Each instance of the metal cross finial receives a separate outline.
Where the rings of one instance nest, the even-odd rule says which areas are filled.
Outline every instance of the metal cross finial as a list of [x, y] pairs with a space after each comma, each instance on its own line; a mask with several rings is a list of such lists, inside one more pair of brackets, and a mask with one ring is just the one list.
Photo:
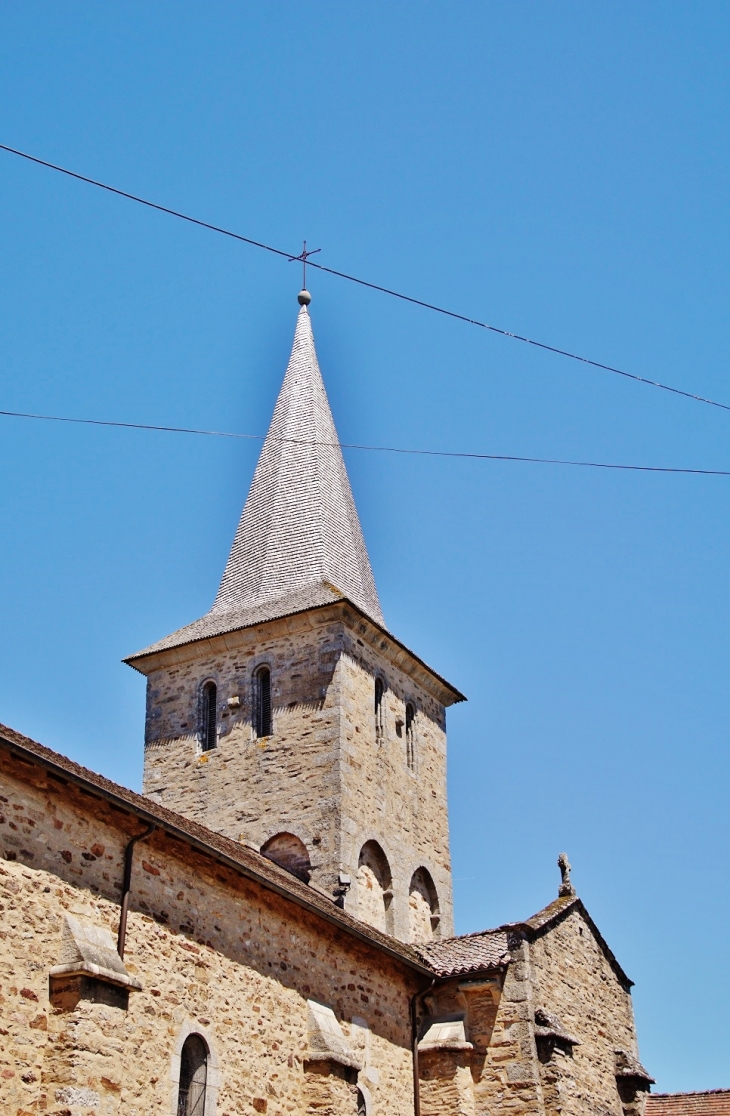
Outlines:
[[571, 872], [571, 866], [566, 853], [562, 852], [559, 856], [557, 862], [561, 872], [561, 883], [559, 889], [559, 897], [567, 896], [571, 897], [576, 895], [576, 891], [571, 882], [570, 874]]
[[302, 286], [303, 290], [306, 290], [306, 266], [308, 257], [321, 251], [321, 249], [307, 250], [306, 243], [306, 239], [303, 242], [303, 250], [299, 255], [291, 257], [290, 258], [289, 262], [301, 261], [303, 265], [303, 279]]

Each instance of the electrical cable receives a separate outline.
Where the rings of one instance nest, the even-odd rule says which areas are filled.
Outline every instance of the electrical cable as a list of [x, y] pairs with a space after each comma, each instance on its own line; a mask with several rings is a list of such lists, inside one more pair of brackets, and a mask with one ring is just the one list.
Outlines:
[[[512, 455], [449, 451], [322, 441], [294, 438], [276, 438], [272, 436], [272, 440], [289, 444], [320, 446], [363, 451], [449, 458], [556, 465], [639, 472], [700, 475], [707, 476], [730, 476], [730, 470], [641, 465]], [[266, 436], [260, 435], [182, 427], [103, 420], [0, 410], [0, 416], [46, 421], [171, 433], [180, 433], [234, 439], [264, 441]]]
[[[730, 405], [625, 370], [507, 330], [352, 275], [307, 259], [307, 266], [375, 291], [379, 292], [456, 320], [479, 327], [502, 336], [616, 375], [730, 412]], [[4, 144], [0, 144], [1, 150], [150, 208], [271, 253], [291, 261], [302, 257], [277, 248], [141, 197]]]

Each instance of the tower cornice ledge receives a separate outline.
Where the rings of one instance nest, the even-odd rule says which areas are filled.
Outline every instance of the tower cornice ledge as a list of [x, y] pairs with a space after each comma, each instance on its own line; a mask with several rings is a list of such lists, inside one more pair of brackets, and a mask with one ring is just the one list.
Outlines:
[[257, 608], [211, 613], [143, 650], [127, 657], [123, 661], [144, 675], [177, 663], [185, 663], [199, 658], [203, 649], [212, 655], [223, 650], [233, 650], [246, 644], [253, 638], [259, 644], [265, 630], [274, 637], [279, 629], [286, 630], [321, 627], [338, 622], [346, 625], [363, 644], [377, 649], [380, 655], [418, 683], [442, 705], [446, 707], [466, 700], [465, 696], [386, 629], [335, 588], [326, 582], [309, 590], [291, 594]]

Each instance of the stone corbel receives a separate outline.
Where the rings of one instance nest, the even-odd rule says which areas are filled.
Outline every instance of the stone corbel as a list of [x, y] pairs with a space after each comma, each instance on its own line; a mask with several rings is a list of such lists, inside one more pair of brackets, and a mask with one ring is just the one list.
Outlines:
[[615, 1073], [618, 1090], [625, 1116], [639, 1116], [643, 1111], [646, 1097], [654, 1080], [635, 1056], [622, 1049], [615, 1049]]
[[497, 1007], [501, 995], [502, 987], [502, 980], [498, 977], [485, 977], [472, 980], [463, 980], [458, 983], [458, 992], [465, 998], [465, 1002], [469, 1003], [467, 997], [472, 994], [478, 994], [486, 992], [491, 996], [493, 1002]]
[[423, 1033], [418, 1045], [419, 1054], [423, 1054], [437, 1051], [473, 1051], [473, 1043], [466, 1041], [464, 1015], [452, 1015], [437, 1017], [427, 1017], [422, 1024]]
[[540, 1061], [544, 1063], [549, 1062], [556, 1049], [562, 1053], [572, 1057], [573, 1047], [581, 1045], [579, 1040], [566, 1031], [557, 1015], [541, 1008], [536, 1008], [534, 1016], [535, 1027], [534, 1031], [536, 1046]]
[[308, 1049], [304, 1056], [305, 1063], [323, 1063], [332, 1062], [353, 1070], [359, 1071], [362, 1067], [343, 1034], [340, 1024], [331, 1008], [312, 1000], [307, 1000], [308, 1026]]
[[141, 990], [141, 983], [129, 974], [118, 952], [113, 937], [108, 930], [66, 913], [63, 926], [59, 964], [51, 968], [49, 974], [52, 983], [74, 977], [87, 977], [100, 982], [128, 990]]

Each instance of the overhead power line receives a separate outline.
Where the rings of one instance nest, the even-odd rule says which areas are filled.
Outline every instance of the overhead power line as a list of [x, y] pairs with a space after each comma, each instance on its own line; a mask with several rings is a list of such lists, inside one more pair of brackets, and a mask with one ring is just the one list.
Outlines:
[[[642, 465], [513, 455], [450, 451], [323, 441], [297, 438], [278, 438], [274, 441], [292, 444], [337, 447], [351, 450], [435, 457], [568, 466], [639, 472], [712, 476], [730, 476], [730, 470]], [[187, 434], [243, 440], [264, 441], [263, 435], [192, 428], [40, 414], [0, 410], [0, 416], [85, 425], [181, 434]]]
[[[699, 402], [730, 411], [730, 405], [628, 371], [513, 332], [338, 270], [307, 259], [307, 266], [442, 315], [526, 344], [535, 348], [558, 355], [601, 370]], [[4, 144], [0, 144], [1, 150], [150, 208], [289, 260], [301, 258], [300, 254], [288, 252], [141, 197]]]

